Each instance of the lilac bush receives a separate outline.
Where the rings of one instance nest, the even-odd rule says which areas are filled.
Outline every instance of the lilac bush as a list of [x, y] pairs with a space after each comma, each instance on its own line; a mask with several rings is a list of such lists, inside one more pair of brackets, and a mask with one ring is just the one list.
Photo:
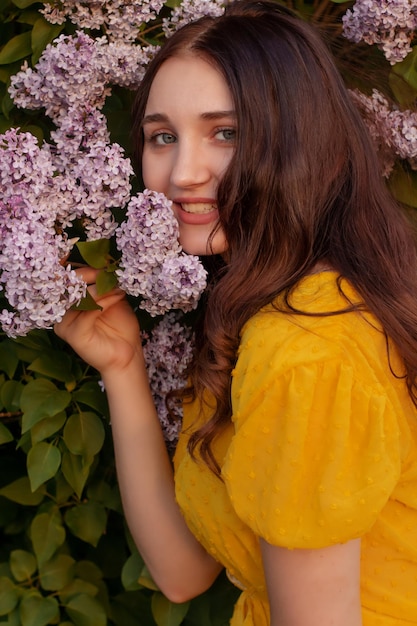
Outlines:
[[387, 59], [392, 65], [402, 60], [409, 54], [417, 25], [417, 5], [415, 0], [356, 0], [352, 9], [348, 9], [343, 19], [343, 27], [345, 36], [355, 42], [363, 41], [371, 45], [375, 44], [382, 49]]

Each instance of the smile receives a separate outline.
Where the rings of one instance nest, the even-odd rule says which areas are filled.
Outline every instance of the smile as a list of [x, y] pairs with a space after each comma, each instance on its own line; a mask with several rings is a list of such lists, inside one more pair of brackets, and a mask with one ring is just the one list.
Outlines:
[[189, 203], [183, 202], [185, 203], [174, 203], [174, 211], [176, 216], [180, 223], [197, 226], [212, 224], [218, 220], [218, 212], [216, 203], [210, 202], [197, 202]]
[[188, 213], [192, 214], [201, 215], [210, 213], [217, 210], [216, 204], [211, 203], [181, 203], [182, 210]]

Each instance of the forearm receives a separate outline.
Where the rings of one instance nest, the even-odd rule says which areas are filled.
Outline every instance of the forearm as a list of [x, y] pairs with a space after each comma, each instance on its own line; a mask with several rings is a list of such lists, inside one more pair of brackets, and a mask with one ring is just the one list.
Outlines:
[[174, 601], [182, 601], [204, 591], [220, 572], [220, 566], [205, 551], [188, 529], [175, 500], [173, 473], [152, 399], [142, 354], [140, 350], [133, 360], [125, 370], [116, 370], [102, 374], [109, 401], [118, 477], [126, 519], [135, 542], [155, 581], [164, 593]]

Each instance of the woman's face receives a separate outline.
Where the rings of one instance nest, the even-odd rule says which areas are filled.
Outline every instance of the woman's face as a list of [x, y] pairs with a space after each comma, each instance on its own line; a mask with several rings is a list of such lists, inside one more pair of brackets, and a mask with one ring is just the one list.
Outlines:
[[199, 255], [222, 254], [227, 248], [224, 233], [219, 228], [209, 246], [209, 237], [218, 220], [218, 209], [216, 200], [217, 188], [235, 150], [236, 122], [234, 107], [229, 89], [223, 77], [211, 64], [199, 57], [184, 54], [166, 60], [157, 73], [151, 87], [143, 121], [144, 145], [142, 162], [143, 178], [146, 187], [165, 194], [173, 203], [173, 210], [179, 223], [180, 243], [186, 252]]

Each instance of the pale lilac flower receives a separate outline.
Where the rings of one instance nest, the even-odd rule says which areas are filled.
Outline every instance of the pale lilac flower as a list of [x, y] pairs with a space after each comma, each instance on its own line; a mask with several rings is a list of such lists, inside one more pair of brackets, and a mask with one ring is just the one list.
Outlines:
[[67, 206], [63, 214], [58, 211], [58, 218], [66, 228], [74, 219], [81, 219], [88, 240], [103, 238], [110, 238], [115, 232], [117, 225], [113, 217], [112, 208], [119, 207], [124, 207], [130, 196], [131, 189], [130, 180], [133, 171], [130, 160], [125, 158], [123, 149], [116, 143], [109, 144], [99, 141], [95, 144], [91, 141], [86, 148], [77, 152], [67, 154], [63, 148], [54, 154], [56, 168], [62, 175], [56, 184], [62, 183], [61, 191], [70, 193], [73, 199], [72, 209], [69, 213]]
[[[30, 202], [35, 203], [36, 199], [49, 188], [53, 187], [54, 167], [50, 154], [46, 148], [39, 148], [37, 140], [32, 134], [18, 132], [19, 129], [13, 128], [0, 136], [0, 188], [3, 194], [24, 196]], [[52, 224], [55, 218], [53, 212], [44, 207], [44, 220], [50, 219]]]
[[146, 67], [159, 49], [159, 46], [148, 45], [146, 46], [133, 45], [122, 41], [117, 41], [108, 43], [101, 39], [97, 40], [97, 63], [107, 84], [118, 85], [130, 89], [136, 89], [140, 84], [143, 78]]
[[164, 18], [162, 27], [166, 37], [168, 37], [184, 25], [205, 16], [217, 17], [222, 15], [224, 12], [223, 0], [183, 0], [180, 4], [174, 8], [169, 18]]
[[395, 160], [399, 158], [408, 160], [412, 168], [417, 170], [417, 113], [410, 110], [402, 111], [389, 105], [388, 101], [378, 90], [373, 90], [372, 96], [368, 96], [356, 90], [351, 92], [352, 97], [362, 114], [377, 148], [381, 161], [384, 176], [389, 176], [394, 166]]
[[169, 448], [174, 449], [181, 427], [182, 409], [181, 403], [170, 402], [170, 410], [173, 415], [172, 417], [169, 413], [166, 401], [167, 395], [170, 391], [183, 389], [187, 381], [187, 372], [193, 358], [193, 336], [190, 328], [182, 325], [178, 322], [178, 316], [172, 312], [164, 316], [160, 323], [154, 327], [150, 335], [146, 333], [141, 333], [145, 341], [143, 350], [152, 393], [164, 436]]
[[110, 40], [133, 41], [138, 37], [140, 26], [155, 18], [164, 4], [164, 0], [141, 0], [141, 2], [134, 2], [123, 0], [109, 0], [105, 1], [91, 0], [78, 1], [74, 0], [61, 0], [53, 2], [46, 3], [42, 12], [46, 19], [52, 23], [62, 24], [68, 18], [80, 28], [104, 31]]
[[16, 105], [28, 109], [34, 109], [45, 108], [46, 115], [54, 120], [61, 118], [69, 109], [94, 107], [101, 110], [107, 96], [112, 92], [106, 85], [106, 80], [104, 76], [99, 70], [97, 63], [97, 47], [101, 44], [82, 32], [77, 32], [74, 36], [62, 35], [46, 47], [39, 60], [35, 69], [31, 69], [25, 63], [21, 71], [12, 77], [9, 92]]
[[348, 9], [342, 19], [344, 35], [349, 39], [355, 42], [363, 41], [371, 45], [376, 44], [384, 53], [388, 61], [392, 64], [399, 62], [405, 58], [411, 50], [411, 45], [417, 25], [417, 4], [415, 0], [357, 0], [352, 9]]
[[178, 256], [168, 253], [161, 265], [145, 275], [140, 283], [141, 290], [140, 294], [144, 300], [138, 305], [154, 316], [163, 314], [172, 309], [180, 309], [185, 312], [190, 311], [196, 307], [201, 295], [205, 288], [207, 274], [198, 257], [181, 252]]
[[14, 196], [0, 199], [0, 285], [12, 309], [0, 311], [0, 324], [4, 332], [11, 337], [23, 335], [36, 328], [50, 328], [55, 323], [61, 321], [64, 314], [72, 306], [78, 304], [85, 295], [86, 285], [69, 266], [65, 267], [60, 263], [60, 258], [68, 246], [65, 238], [57, 234], [44, 223], [39, 212], [22, 197]]
[[178, 224], [171, 209], [171, 202], [162, 194], [147, 190], [131, 199], [127, 209], [126, 219], [116, 231], [116, 244], [121, 253], [120, 266], [116, 272], [120, 287], [129, 294], [143, 299], [139, 306], [153, 315], [160, 315], [173, 308], [178, 308], [187, 311], [197, 306], [198, 300], [206, 285], [206, 273], [198, 257], [184, 254], [178, 240]]

